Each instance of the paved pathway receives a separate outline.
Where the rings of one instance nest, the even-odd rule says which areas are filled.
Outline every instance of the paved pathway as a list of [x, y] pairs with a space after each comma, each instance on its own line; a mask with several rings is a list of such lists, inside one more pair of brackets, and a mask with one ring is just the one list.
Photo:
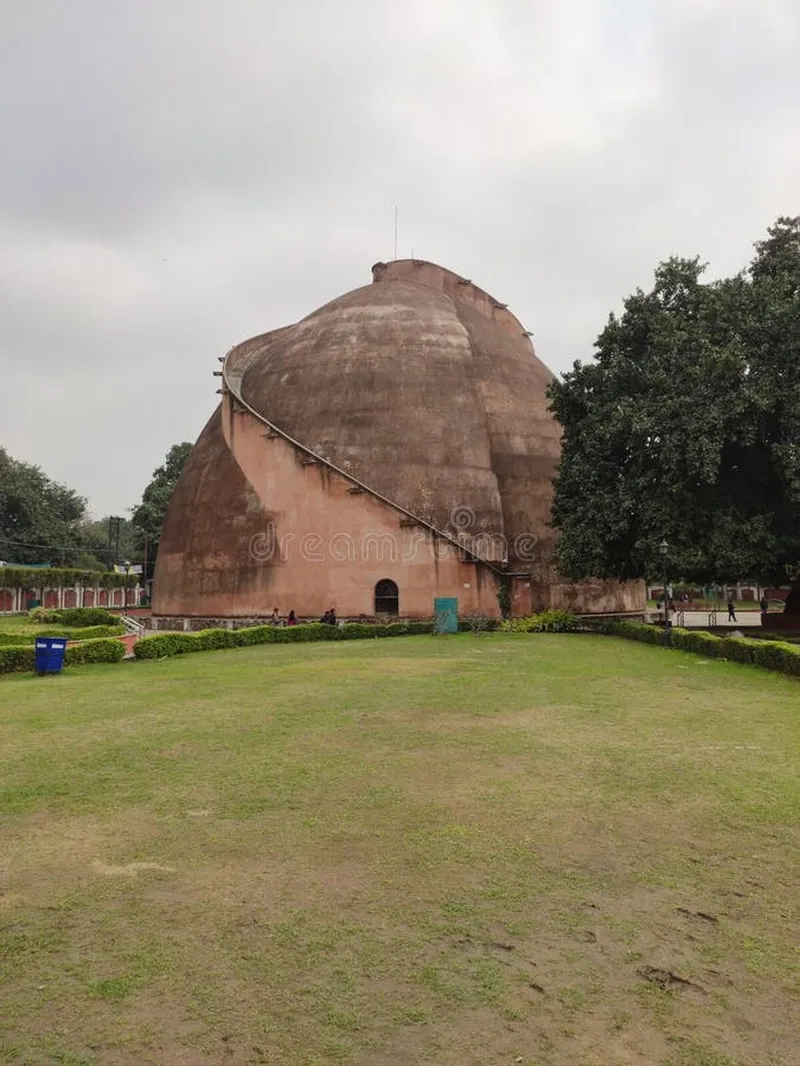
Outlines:
[[[716, 627], [728, 627], [732, 629], [741, 629], [761, 626], [761, 615], [759, 611], [736, 611], [736, 622], [728, 622], [727, 608], [717, 611], [716, 622]], [[706, 610], [688, 611], [684, 612], [683, 626], [687, 628], [708, 628], [710, 612]], [[671, 617], [674, 624], [678, 624], [680, 611], [676, 611]], [[651, 613], [651, 618], [655, 619], [660, 616], [660, 612]]]

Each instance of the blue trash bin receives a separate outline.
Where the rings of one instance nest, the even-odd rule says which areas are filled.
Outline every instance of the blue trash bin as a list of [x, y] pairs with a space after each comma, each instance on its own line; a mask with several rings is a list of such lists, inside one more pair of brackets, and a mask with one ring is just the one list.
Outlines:
[[36, 639], [35, 646], [35, 672], [40, 675], [50, 673], [60, 673], [63, 667], [67, 642], [66, 638], [47, 638], [41, 637]]

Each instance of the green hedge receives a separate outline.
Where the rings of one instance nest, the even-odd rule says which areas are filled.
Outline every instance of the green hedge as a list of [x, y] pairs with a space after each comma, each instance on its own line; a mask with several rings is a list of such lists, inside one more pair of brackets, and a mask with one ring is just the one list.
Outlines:
[[39, 607], [32, 610], [29, 615], [31, 620], [38, 623], [63, 625], [69, 627], [110, 626], [119, 624], [119, 616], [101, 607], [87, 607], [54, 609]]
[[663, 631], [651, 625], [633, 621], [621, 621], [609, 619], [585, 619], [583, 625], [592, 631], [609, 635], [614, 635], [646, 643], [656, 644], [663, 643], [664, 638]]
[[123, 635], [126, 631], [123, 625], [96, 625], [70, 629], [66, 626], [47, 628], [29, 632], [25, 631], [15, 632], [0, 632], [0, 646], [12, 645], [17, 646], [33, 645], [38, 637], [63, 637], [71, 641], [104, 638]]
[[66, 649], [65, 661], [67, 665], [94, 663], [102, 663], [121, 662], [125, 656], [126, 648], [122, 641], [111, 638], [87, 640]]
[[95, 571], [71, 568], [2, 566], [0, 570], [0, 587], [33, 590], [45, 588], [99, 587], [107, 589], [114, 588], [132, 588], [138, 584], [138, 576], [133, 574], [121, 574], [111, 571]]
[[[800, 676], [800, 647], [786, 642], [740, 637], [722, 637], [703, 631], [695, 631], [674, 627], [670, 630], [669, 641], [671, 647], [701, 655], [708, 658], [717, 658], [757, 666], [795, 676]], [[639, 622], [589, 619], [584, 621], [584, 627], [592, 631], [657, 644], [666, 644], [665, 631], [659, 627]]]
[[722, 638], [710, 633], [702, 631], [692, 631], [675, 626], [671, 631], [670, 640], [673, 645], [682, 650], [702, 655], [708, 658], [723, 658], [723, 642]]
[[433, 622], [400, 622], [384, 625], [349, 623], [343, 626], [331, 626], [319, 623], [300, 624], [294, 627], [276, 627], [264, 625], [233, 630], [223, 629], [207, 629], [192, 633], [162, 633], [142, 638], [134, 645], [134, 656], [139, 659], [157, 659], [169, 656], [207, 650], [271, 643], [296, 643], [316, 641], [333, 641], [421, 634], [433, 632]]
[[0, 674], [18, 671], [34, 671], [34, 646], [12, 646], [10, 647], [0, 647]]
[[[65, 654], [65, 665], [72, 665], [105, 662], [121, 662], [125, 654], [125, 646], [121, 641], [111, 638], [86, 640], [80, 644], [67, 648]], [[35, 648], [31, 646], [0, 647], [0, 674], [20, 671], [33, 672], [35, 667]]]
[[578, 618], [569, 611], [557, 609], [551, 609], [522, 618], [512, 618], [501, 622], [500, 629], [506, 633], [523, 633], [546, 632], [554, 633], [573, 632], [581, 628]]

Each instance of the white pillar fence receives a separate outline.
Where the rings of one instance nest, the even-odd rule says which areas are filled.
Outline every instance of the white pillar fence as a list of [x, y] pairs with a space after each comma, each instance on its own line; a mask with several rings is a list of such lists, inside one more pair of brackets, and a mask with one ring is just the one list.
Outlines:
[[[68, 607], [100, 607], [121, 609], [138, 607], [145, 593], [144, 587], [137, 585], [126, 588], [121, 586], [105, 587], [99, 584], [92, 585], [56, 586], [44, 585], [34, 588], [4, 585], [2, 581], [2, 568], [0, 568], [0, 615], [27, 613], [29, 601], [33, 599], [40, 601], [41, 606], [51, 609]], [[55, 593], [55, 605], [51, 602]], [[100, 601], [105, 593], [105, 602]]]

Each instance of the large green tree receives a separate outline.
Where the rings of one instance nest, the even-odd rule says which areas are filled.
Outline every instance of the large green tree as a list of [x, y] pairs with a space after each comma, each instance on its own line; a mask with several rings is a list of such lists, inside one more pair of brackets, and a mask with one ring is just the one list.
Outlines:
[[81, 550], [80, 524], [86, 513], [86, 501], [73, 490], [48, 478], [40, 468], [14, 459], [0, 447], [0, 559], [8, 562], [70, 564]]
[[800, 222], [800, 218], [781, 217], [768, 231], [748, 269], [732, 278], [704, 284], [700, 260], [672, 258], [658, 266], [652, 291], [638, 291], [625, 301], [622, 316], [611, 315], [596, 344], [596, 360], [575, 366], [550, 388], [552, 408], [563, 428], [563, 454], [556, 483], [553, 520], [559, 532], [558, 557], [561, 568], [570, 576], [631, 578], [661, 574], [661, 540], [669, 544], [668, 564], [672, 575], [698, 581], [727, 581], [741, 576], [795, 583], [786, 609], [800, 610]]
[[172, 446], [166, 456], [165, 462], [154, 471], [151, 481], [144, 490], [141, 502], [132, 512], [132, 523], [135, 528], [140, 551], [144, 549], [145, 535], [147, 539], [147, 552], [151, 570], [157, 553], [158, 545], [167, 509], [173, 492], [192, 447], [191, 443], [185, 442]]
[[[102, 562], [104, 568], [109, 567], [115, 562], [140, 562], [140, 552], [132, 522], [128, 519], [118, 516], [109, 516], [96, 520], [86, 519], [80, 525], [80, 537], [85, 552]], [[89, 566], [89, 562], [82, 562], [76, 565]], [[119, 526], [119, 534], [117, 537], [117, 522]]]

